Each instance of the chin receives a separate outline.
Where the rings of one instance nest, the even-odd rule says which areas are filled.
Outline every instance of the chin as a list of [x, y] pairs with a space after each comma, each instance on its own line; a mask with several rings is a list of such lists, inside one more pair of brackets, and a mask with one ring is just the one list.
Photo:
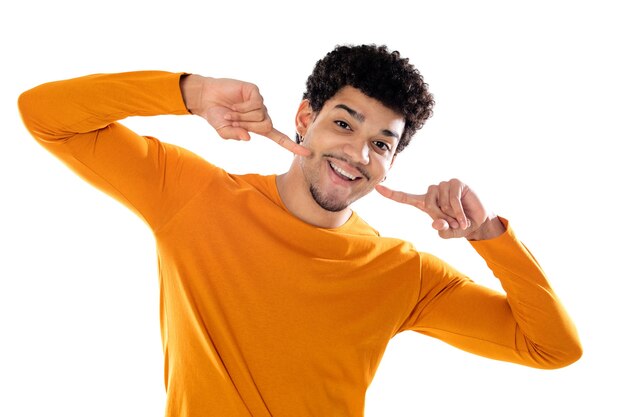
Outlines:
[[330, 212], [340, 212], [346, 209], [354, 201], [348, 201], [335, 198], [325, 195], [318, 190], [315, 186], [311, 185], [310, 188], [310, 193], [314, 201], [323, 209]]

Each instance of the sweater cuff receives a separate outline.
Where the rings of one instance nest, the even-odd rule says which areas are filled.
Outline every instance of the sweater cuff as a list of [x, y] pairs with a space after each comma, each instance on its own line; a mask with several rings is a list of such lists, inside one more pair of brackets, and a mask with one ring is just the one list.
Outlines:
[[505, 228], [505, 232], [494, 238], [482, 240], [467, 240], [477, 252], [484, 258], [489, 258], [495, 255], [502, 253], [513, 246], [518, 247], [520, 245], [510, 225], [508, 220], [502, 217], [498, 217], [504, 226]]

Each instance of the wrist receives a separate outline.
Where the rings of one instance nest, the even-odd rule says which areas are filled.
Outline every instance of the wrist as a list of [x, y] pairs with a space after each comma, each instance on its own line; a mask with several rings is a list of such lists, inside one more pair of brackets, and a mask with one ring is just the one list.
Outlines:
[[188, 112], [197, 116], [202, 100], [202, 96], [204, 81], [204, 77], [193, 74], [189, 74], [181, 77], [180, 82], [180, 88], [182, 97]]
[[506, 228], [502, 222], [497, 215], [493, 214], [487, 217], [487, 218], [479, 228], [466, 236], [467, 239], [472, 241], [492, 239], [499, 236], [505, 232]]

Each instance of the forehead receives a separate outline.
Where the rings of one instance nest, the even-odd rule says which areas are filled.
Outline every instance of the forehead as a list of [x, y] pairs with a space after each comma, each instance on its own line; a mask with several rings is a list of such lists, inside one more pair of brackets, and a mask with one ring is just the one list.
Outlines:
[[394, 111], [379, 101], [373, 98], [368, 96], [358, 89], [351, 86], [346, 86], [341, 89], [325, 103], [320, 113], [329, 112], [347, 112], [338, 105], [347, 106], [364, 116], [364, 123], [372, 123], [386, 128], [393, 127], [401, 132], [404, 127], [404, 117], [400, 114]]

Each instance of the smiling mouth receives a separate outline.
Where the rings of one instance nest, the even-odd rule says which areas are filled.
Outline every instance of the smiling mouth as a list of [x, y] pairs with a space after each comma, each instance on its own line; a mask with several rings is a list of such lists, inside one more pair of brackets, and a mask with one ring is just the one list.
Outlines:
[[362, 177], [356, 176], [355, 176], [347, 172], [336, 165], [331, 161], [329, 161], [329, 164], [332, 170], [340, 177], [348, 181], [354, 181], [361, 178]]

